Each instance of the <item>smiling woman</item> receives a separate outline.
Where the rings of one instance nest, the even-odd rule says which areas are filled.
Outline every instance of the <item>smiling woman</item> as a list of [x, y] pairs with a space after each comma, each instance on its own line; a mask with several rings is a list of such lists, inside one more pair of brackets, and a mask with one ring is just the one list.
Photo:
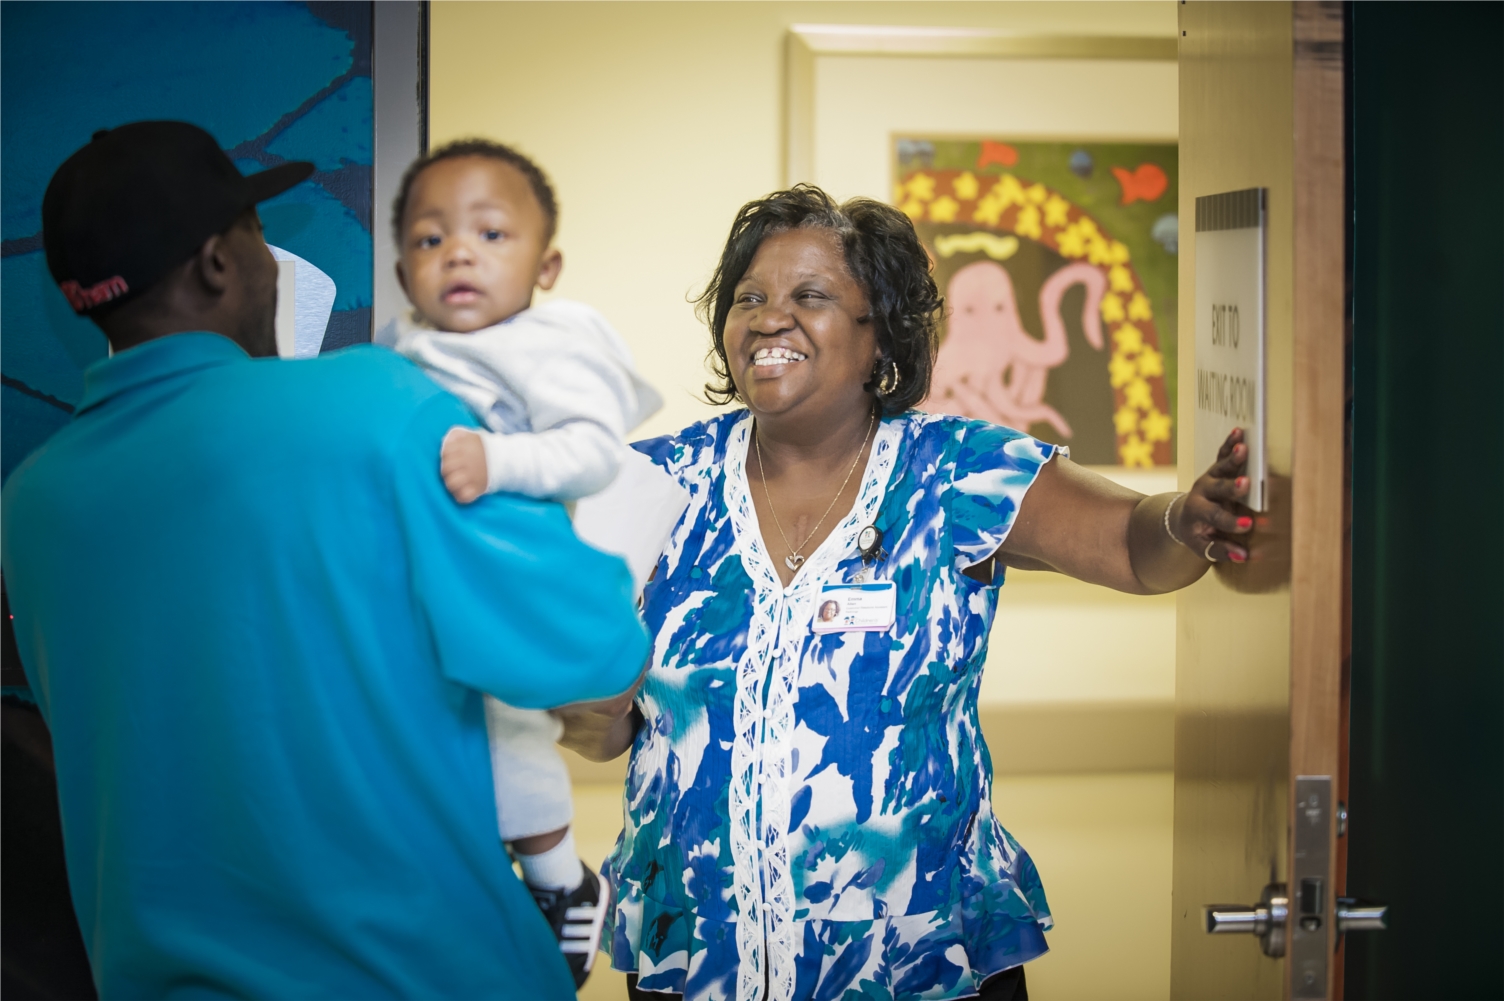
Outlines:
[[[832, 276], [841, 288], [816, 288], [821, 274], [807, 269], [799, 275], [815, 283], [798, 294], [806, 306], [839, 292], [860, 301], [862, 324], [872, 332], [877, 353], [863, 391], [871, 391], [881, 383], [885, 388], [879, 395], [886, 413], [899, 413], [923, 400], [933, 369], [941, 300], [910, 222], [881, 203], [857, 198], [840, 209], [815, 188], [801, 185], [789, 192], [745, 205], [734, 222], [727, 247], [709, 285], [699, 299], [701, 315], [713, 333], [711, 367], [717, 379], [706, 387], [708, 399], [719, 404], [738, 398], [737, 383], [732, 377], [726, 340], [728, 320], [757, 299], [757, 289], [741, 286], [763, 280], [752, 266], [764, 240], [802, 230], [822, 233], [826, 252], [837, 248], [845, 266]], [[764, 360], [791, 352], [790, 348], [768, 344]], [[879, 317], [875, 327], [871, 322], [873, 312]]]
[[817, 189], [803, 185], [744, 206], [701, 304], [712, 332], [713, 398], [740, 400], [746, 408], [637, 446], [692, 494], [643, 597], [643, 614], [655, 648], [634, 706], [615, 705], [616, 721], [571, 724], [564, 742], [600, 761], [632, 748], [625, 795], [625, 829], [606, 868], [616, 892], [610, 955], [636, 994], [783, 999], [837, 996], [848, 989], [898, 997], [1027, 997], [1020, 965], [1043, 954], [1052, 920], [1035, 864], [991, 811], [991, 761], [978, 724], [977, 695], [1004, 565], [1050, 569], [1133, 593], [1160, 593], [1196, 581], [1214, 559], [1246, 559], [1245, 448], [1236, 432], [1190, 493], [1142, 497], [1071, 464], [1063, 450], [997, 424], [913, 410], [928, 392], [940, 299], [912, 224], [897, 210], [860, 198], [839, 206]]

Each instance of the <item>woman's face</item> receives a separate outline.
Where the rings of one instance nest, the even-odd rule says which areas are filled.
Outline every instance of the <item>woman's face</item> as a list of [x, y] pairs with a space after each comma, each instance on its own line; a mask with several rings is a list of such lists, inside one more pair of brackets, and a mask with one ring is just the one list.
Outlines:
[[723, 336], [728, 362], [734, 382], [749, 407], [757, 416], [839, 417], [845, 410], [868, 410], [873, 396], [862, 388], [871, 378], [878, 354], [866, 295], [848, 271], [838, 237], [826, 229], [800, 229], [775, 234], [765, 238], [736, 289]]

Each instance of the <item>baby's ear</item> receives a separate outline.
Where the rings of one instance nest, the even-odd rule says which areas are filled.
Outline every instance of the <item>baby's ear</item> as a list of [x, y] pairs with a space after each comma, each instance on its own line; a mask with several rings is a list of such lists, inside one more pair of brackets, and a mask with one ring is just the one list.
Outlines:
[[550, 290], [556, 282], [562, 270], [563, 262], [562, 254], [557, 248], [548, 247], [540, 261], [536, 283], [537, 287], [544, 291]]

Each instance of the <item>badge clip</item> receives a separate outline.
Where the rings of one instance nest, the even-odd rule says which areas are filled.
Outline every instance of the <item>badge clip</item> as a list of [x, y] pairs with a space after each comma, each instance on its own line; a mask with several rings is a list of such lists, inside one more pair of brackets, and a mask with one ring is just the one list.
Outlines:
[[871, 565], [886, 559], [889, 554], [882, 548], [883, 532], [873, 524], [861, 529], [857, 539], [858, 546], [864, 565]]

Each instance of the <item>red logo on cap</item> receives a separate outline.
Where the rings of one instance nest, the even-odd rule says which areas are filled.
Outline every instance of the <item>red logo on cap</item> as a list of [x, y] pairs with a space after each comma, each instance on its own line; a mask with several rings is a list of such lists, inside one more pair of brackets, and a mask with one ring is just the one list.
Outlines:
[[88, 309], [123, 295], [129, 291], [129, 287], [123, 278], [117, 275], [100, 282], [86, 289], [81, 287], [77, 281], [71, 280], [63, 281], [59, 287], [76, 313], [83, 313]]

